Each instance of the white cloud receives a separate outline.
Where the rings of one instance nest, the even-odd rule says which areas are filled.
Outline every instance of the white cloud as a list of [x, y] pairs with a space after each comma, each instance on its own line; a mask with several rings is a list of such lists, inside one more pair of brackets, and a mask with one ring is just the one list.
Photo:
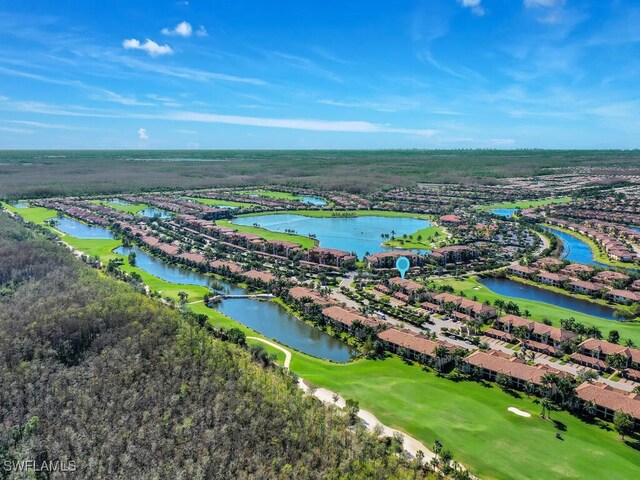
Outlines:
[[148, 140], [149, 138], [147, 131], [145, 128], [140, 128], [138, 131], [138, 135], [141, 140]]
[[338, 121], [326, 120], [292, 119], [269, 118], [202, 113], [185, 111], [165, 114], [162, 118], [171, 120], [210, 123], [217, 123], [261, 127], [280, 128], [313, 131], [367, 133], [392, 133], [413, 135], [430, 137], [436, 134], [436, 130], [430, 129], [399, 128], [393, 127], [388, 124], [378, 124], [365, 121]]
[[[433, 129], [400, 128], [385, 124], [372, 123], [367, 121], [345, 121], [285, 118], [276, 118], [228, 115], [187, 111], [170, 111], [160, 114], [116, 112], [104, 110], [95, 110], [77, 107], [61, 106], [36, 102], [28, 101], [24, 102], [7, 102], [0, 106], [2, 110], [20, 111], [53, 115], [120, 119], [124, 118], [135, 119], [205, 123], [288, 129], [325, 132], [370, 133], [387, 133], [411, 135], [425, 137], [431, 137], [439, 132]], [[139, 138], [148, 137], [147, 129], [140, 128], [138, 132]]]
[[161, 33], [165, 35], [172, 36], [191, 37], [193, 30], [191, 24], [185, 21], [182, 21], [176, 25], [173, 29], [167, 28], [162, 28]]
[[196, 32], [196, 36], [201, 37], [207, 37], [208, 35], [208, 33], [206, 29], [203, 25], [200, 25], [198, 30]]
[[471, 10], [474, 15], [481, 16], [485, 15], [485, 11], [481, 3], [482, 0], [459, 0], [462, 6]]
[[165, 55], [173, 54], [173, 50], [168, 44], [160, 45], [152, 40], [148, 39], [143, 43], [136, 39], [125, 39], [122, 43], [123, 48], [127, 49], [131, 49], [142, 50], [149, 54], [150, 56], [155, 57]]

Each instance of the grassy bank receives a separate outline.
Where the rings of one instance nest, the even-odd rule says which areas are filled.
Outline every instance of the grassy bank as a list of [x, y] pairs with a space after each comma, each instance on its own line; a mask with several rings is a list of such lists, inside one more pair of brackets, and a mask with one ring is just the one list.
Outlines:
[[546, 303], [512, 297], [501, 296], [479, 283], [476, 277], [470, 277], [462, 280], [448, 279], [439, 281], [436, 283], [451, 285], [457, 295], [461, 290], [469, 299], [476, 297], [478, 301], [483, 302], [488, 300], [491, 304], [497, 299], [510, 300], [519, 305], [522, 313], [526, 308], [531, 314], [531, 319], [540, 322], [544, 319], [550, 320], [554, 326], [560, 326], [560, 319], [573, 317], [578, 321], [587, 325], [593, 325], [599, 328], [605, 337], [612, 328], [618, 330], [622, 339], [631, 338], [636, 344], [640, 344], [640, 322], [620, 322], [612, 320], [608, 320], [585, 314]]
[[613, 267], [617, 267], [625, 269], [628, 268], [634, 268], [638, 266], [631, 263], [617, 261], [610, 258], [603, 249], [593, 239], [574, 231], [558, 226], [548, 224], [544, 224], [546, 227], [560, 231], [577, 239], [587, 244], [592, 252], [595, 261]]
[[423, 229], [421, 229], [405, 238], [400, 236], [392, 240], [385, 241], [382, 245], [389, 247], [411, 249], [431, 249], [435, 244], [436, 246], [442, 241], [446, 240], [446, 235], [441, 227], [432, 225]]
[[237, 193], [251, 195], [256, 195], [268, 198], [279, 199], [283, 200], [296, 201], [301, 201], [301, 197], [287, 192], [268, 190], [251, 190], [247, 191], [240, 191]]
[[495, 204], [479, 206], [478, 209], [484, 211], [498, 209], [512, 209], [510, 208], [520, 209], [533, 208], [545, 205], [567, 203], [572, 201], [572, 197], [559, 197], [557, 198], [550, 198], [538, 200], [525, 200], [514, 202], [504, 202]]

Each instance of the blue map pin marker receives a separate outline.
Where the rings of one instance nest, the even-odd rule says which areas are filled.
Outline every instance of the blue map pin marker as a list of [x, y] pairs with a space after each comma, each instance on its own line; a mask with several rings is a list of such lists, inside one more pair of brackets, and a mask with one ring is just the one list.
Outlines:
[[396, 267], [397, 269], [400, 273], [403, 280], [404, 280], [406, 272], [409, 270], [410, 266], [410, 262], [408, 258], [403, 256], [404, 257], [399, 257], [396, 262]]

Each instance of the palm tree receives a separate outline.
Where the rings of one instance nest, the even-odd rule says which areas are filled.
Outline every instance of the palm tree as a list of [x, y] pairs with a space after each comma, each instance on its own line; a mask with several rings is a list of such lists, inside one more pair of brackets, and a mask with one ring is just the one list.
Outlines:
[[442, 345], [439, 345], [434, 348], [433, 355], [436, 361], [435, 364], [437, 371], [441, 371], [445, 359], [451, 355], [448, 348]]

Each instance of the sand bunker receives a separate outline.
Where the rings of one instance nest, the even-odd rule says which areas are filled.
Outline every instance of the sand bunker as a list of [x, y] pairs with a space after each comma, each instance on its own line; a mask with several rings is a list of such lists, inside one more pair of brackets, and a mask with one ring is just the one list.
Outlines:
[[521, 410], [515, 407], [509, 407], [508, 410], [509, 411], [519, 416], [526, 417], [531, 417], [531, 414], [527, 412]]

